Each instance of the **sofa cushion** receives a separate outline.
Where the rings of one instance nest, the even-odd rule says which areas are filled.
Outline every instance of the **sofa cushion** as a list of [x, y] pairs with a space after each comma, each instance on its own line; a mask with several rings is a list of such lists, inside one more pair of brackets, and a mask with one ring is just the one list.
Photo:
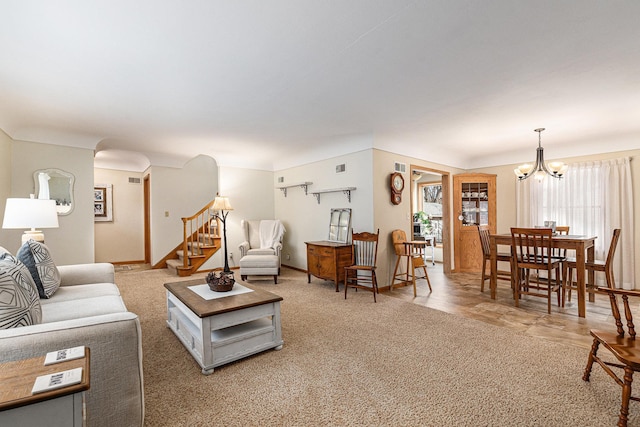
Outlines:
[[121, 312], [126, 312], [127, 310], [121, 297], [112, 295], [102, 296], [86, 298], [79, 300], [74, 300], [58, 301], [54, 298], [49, 301], [43, 302], [42, 307], [42, 323], [48, 323], [83, 318]]
[[0, 329], [4, 329], [41, 323], [42, 319], [42, 313], [37, 290], [32, 278], [27, 268], [18, 260], [8, 253], [0, 254]]
[[29, 270], [37, 287], [40, 298], [49, 298], [54, 294], [60, 285], [60, 275], [58, 270], [53, 261], [48, 248], [45, 244], [33, 240], [29, 240], [22, 245], [17, 254], [17, 258], [25, 264]]
[[95, 284], [78, 285], [68, 286], [60, 286], [54, 295], [49, 299], [45, 299], [41, 300], [41, 305], [46, 305], [53, 302], [58, 302], [76, 300], [80, 300], [86, 298], [90, 298], [104, 296], [119, 296], [120, 294], [118, 287], [112, 283], [97, 283]]

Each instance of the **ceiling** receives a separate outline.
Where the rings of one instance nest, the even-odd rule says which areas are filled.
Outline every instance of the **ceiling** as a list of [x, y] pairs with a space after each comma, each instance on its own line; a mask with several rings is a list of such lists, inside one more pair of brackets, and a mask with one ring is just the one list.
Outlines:
[[419, 1], [397, 0], [110, 0], [94, 1], [0, 0], [2, 15], [0, 29], [0, 128], [14, 139], [95, 149], [106, 163], [124, 161], [130, 171], [145, 163], [178, 165], [199, 154], [211, 155], [222, 165], [275, 170], [369, 148], [376, 148], [466, 169], [535, 160], [538, 126], [548, 129], [541, 136], [547, 159], [640, 148], [640, 2], [636, 0], [609, 2], [598, 0], [427, 0]]

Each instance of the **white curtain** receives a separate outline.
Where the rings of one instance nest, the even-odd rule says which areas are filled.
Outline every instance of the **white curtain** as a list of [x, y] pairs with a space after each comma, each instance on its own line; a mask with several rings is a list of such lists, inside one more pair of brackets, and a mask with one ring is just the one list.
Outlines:
[[[570, 225], [570, 234], [597, 236], [595, 247], [595, 259], [605, 261], [614, 228], [621, 228], [621, 234], [614, 260], [614, 275], [617, 288], [633, 289], [635, 285], [634, 274], [634, 245], [633, 196], [630, 157], [617, 159], [571, 164], [564, 178], [559, 180], [549, 177], [540, 182], [533, 177], [521, 182], [516, 183], [517, 215], [517, 226], [530, 227], [543, 224], [545, 220], [556, 221], [557, 225]], [[596, 277], [598, 286], [605, 286], [604, 276], [600, 274]]]

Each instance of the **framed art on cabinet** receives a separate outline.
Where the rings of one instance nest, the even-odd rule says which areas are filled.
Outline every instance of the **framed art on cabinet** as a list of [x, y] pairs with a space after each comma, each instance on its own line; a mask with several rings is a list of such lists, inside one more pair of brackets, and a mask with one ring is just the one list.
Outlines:
[[99, 222], [106, 222], [113, 221], [112, 194], [112, 184], [98, 184], [94, 186], [94, 221]]

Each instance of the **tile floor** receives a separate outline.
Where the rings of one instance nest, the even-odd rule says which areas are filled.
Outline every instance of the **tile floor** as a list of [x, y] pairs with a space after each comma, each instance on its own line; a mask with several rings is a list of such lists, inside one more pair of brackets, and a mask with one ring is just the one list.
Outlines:
[[[484, 292], [480, 292], [480, 273], [454, 273], [447, 276], [443, 273], [441, 263], [434, 266], [429, 265], [428, 272], [433, 290], [431, 294], [424, 278], [417, 282], [417, 297], [413, 297], [413, 286], [396, 287], [393, 291], [386, 291], [384, 294], [436, 309], [519, 331], [529, 335], [567, 343], [586, 348], [590, 348], [592, 341], [589, 330], [594, 328], [615, 330], [611, 315], [611, 311], [608, 299], [603, 295], [596, 295], [593, 303], [587, 301], [586, 318], [579, 318], [577, 312], [577, 295], [573, 293], [571, 302], [567, 301], [564, 308], [559, 307], [552, 301], [551, 315], [547, 313], [547, 302], [545, 298], [526, 296], [520, 302], [520, 307], [515, 307], [510, 285], [507, 281], [498, 281], [497, 300], [490, 299], [489, 282], [486, 282]], [[640, 302], [633, 301], [633, 312], [640, 320]]]

